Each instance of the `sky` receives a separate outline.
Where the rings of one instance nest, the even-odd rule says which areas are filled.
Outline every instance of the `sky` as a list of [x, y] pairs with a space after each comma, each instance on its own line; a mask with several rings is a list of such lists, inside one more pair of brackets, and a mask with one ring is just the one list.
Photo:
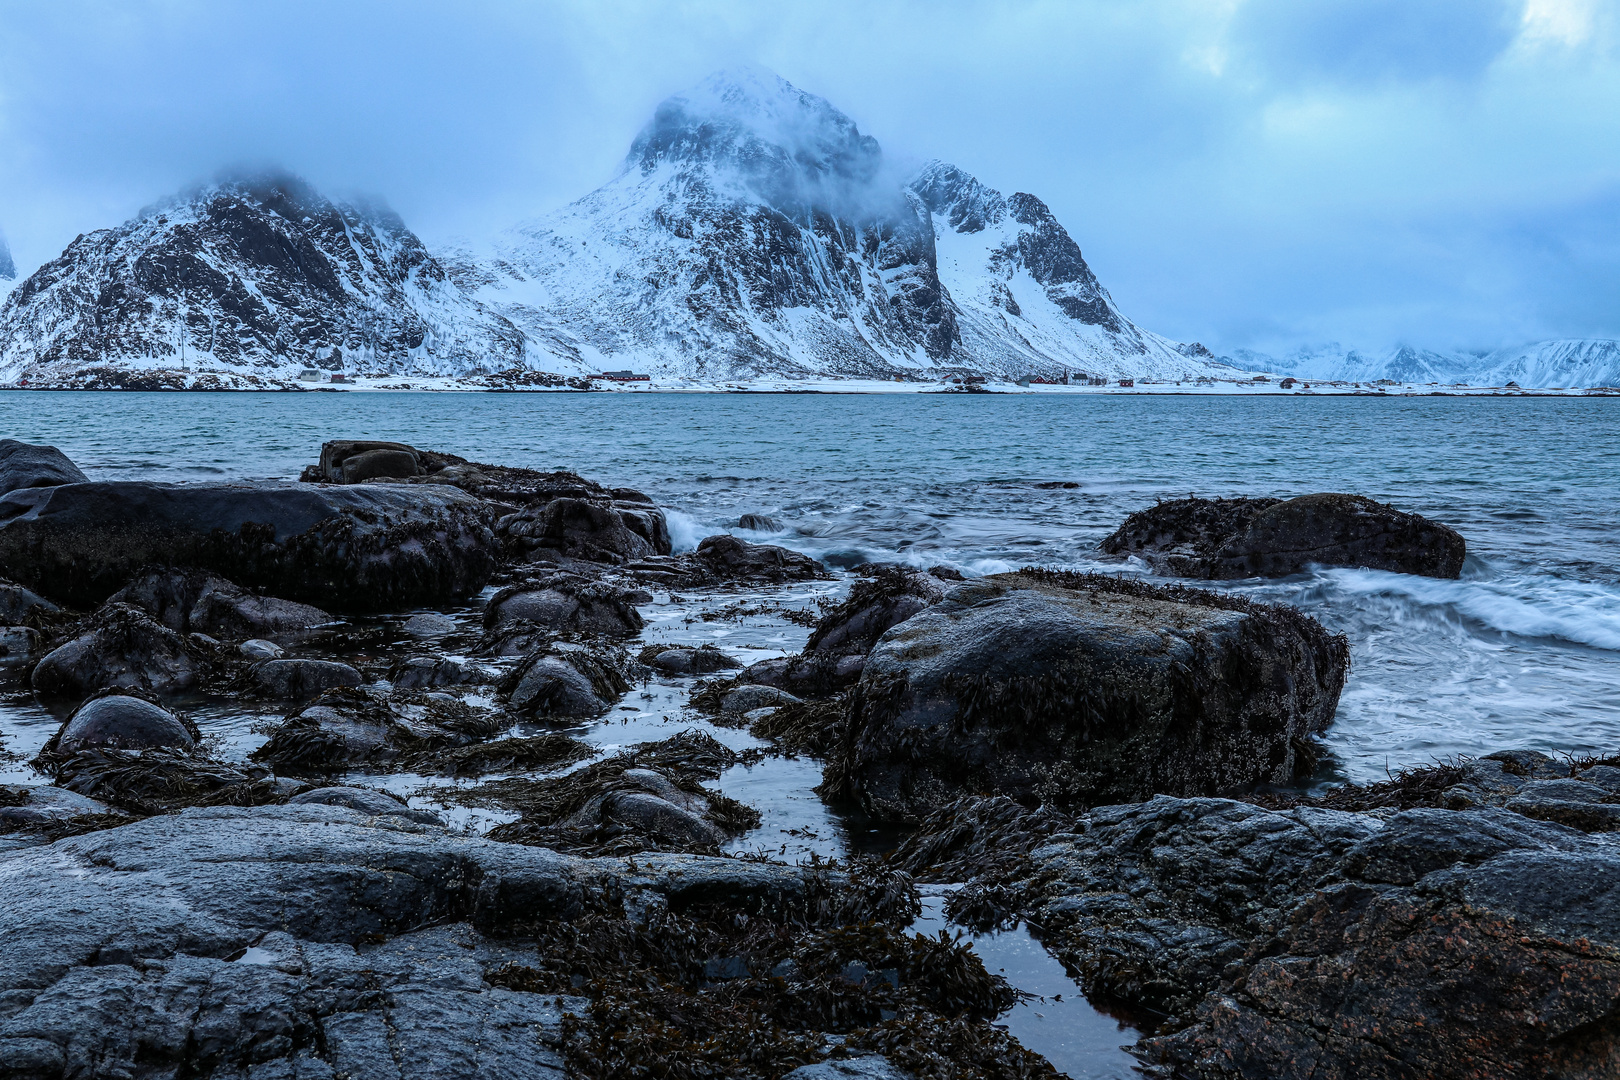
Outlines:
[[1051, 205], [1128, 317], [1172, 338], [1279, 352], [1304, 344], [1488, 349], [1559, 337], [1620, 337], [1620, 0], [774, 0], [767, 2], [572, 2], [263, 0], [0, 0], [0, 226], [23, 273], [54, 257], [78, 233], [122, 222], [147, 204], [230, 166], [274, 164], [296, 171], [330, 194], [380, 194], [430, 243], [480, 237], [578, 198], [609, 178], [658, 102], [723, 67], [758, 64], [833, 102], [898, 160], [947, 159], [1002, 191], [1030, 191]]

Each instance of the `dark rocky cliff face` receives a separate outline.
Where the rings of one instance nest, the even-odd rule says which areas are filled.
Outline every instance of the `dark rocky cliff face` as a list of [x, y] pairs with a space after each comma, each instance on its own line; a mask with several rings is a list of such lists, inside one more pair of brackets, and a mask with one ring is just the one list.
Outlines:
[[59, 256], [17, 286], [0, 310], [0, 371], [10, 374], [41, 366], [123, 362], [133, 366], [263, 369], [380, 367], [437, 373], [448, 368], [517, 362], [524, 355], [523, 337], [504, 319], [467, 299], [400, 217], [383, 207], [335, 204], [294, 176], [271, 174], [220, 182], [148, 210], [125, 225], [81, 235]]

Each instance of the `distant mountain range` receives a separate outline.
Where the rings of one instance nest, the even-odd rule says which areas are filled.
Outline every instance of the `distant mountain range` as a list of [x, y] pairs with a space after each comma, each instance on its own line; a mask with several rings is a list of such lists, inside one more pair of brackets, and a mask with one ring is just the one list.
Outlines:
[[710, 382], [750, 377], [932, 379], [953, 375], [1188, 379], [1269, 370], [1316, 378], [1581, 386], [1620, 383], [1620, 342], [1555, 342], [1487, 355], [1397, 349], [1374, 355], [1331, 346], [1275, 357], [1244, 351], [1219, 358], [1201, 344], [1174, 342], [1137, 326], [1120, 310], [1046, 203], [1027, 193], [1002, 194], [943, 161], [902, 173], [847, 115], [770, 73], [749, 69], [717, 75], [660, 105], [612, 179], [585, 198], [479, 244], [430, 251], [396, 214], [377, 203], [332, 201], [289, 173], [230, 176], [159, 202], [122, 225], [84, 234], [20, 283], [0, 240], [0, 384], [120, 385], [119, 372], [162, 373], [170, 386], [207, 376], [206, 385], [256, 385], [292, 380], [304, 369], [410, 376], [474, 377], [517, 368], [576, 376], [615, 368]]
[[169, 199], [118, 227], [86, 234], [15, 288], [0, 309], [0, 382], [71, 384], [83, 371], [180, 369], [288, 379], [305, 367], [423, 375], [467, 375], [519, 367], [573, 374], [625, 367], [665, 376], [715, 380], [754, 376], [902, 378], [971, 374], [999, 377], [1082, 375], [1176, 378], [1235, 373], [1200, 345], [1175, 343], [1132, 324], [1088, 267], [1078, 246], [1042, 201], [1023, 192], [1004, 197], [960, 170], [936, 161], [913, 175], [897, 175], [876, 142], [830, 104], [770, 74], [750, 70], [721, 75], [663, 103], [634, 143], [618, 175], [592, 194], [552, 214], [514, 228], [484, 247], [430, 253], [396, 215], [381, 207], [332, 202], [293, 176], [272, 174], [226, 179]]
[[1543, 342], [1515, 348], [1474, 352], [1462, 351], [1440, 352], [1401, 346], [1379, 351], [1345, 349], [1335, 344], [1302, 348], [1279, 357], [1248, 350], [1236, 350], [1231, 361], [1244, 367], [1317, 380], [1375, 381], [1385, 379], [1403, 383], [1465, 383], [1476, 386], [1503, 386], [1512, 381], [1525, 388], [1620, 386], [1620, 339], [1579, 339]]

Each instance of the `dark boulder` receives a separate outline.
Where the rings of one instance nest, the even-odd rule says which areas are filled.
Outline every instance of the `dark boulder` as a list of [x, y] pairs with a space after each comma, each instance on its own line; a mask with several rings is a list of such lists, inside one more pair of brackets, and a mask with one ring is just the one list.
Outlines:
[[143, 749], [155, 747], [189, 749], [196, 743], [193, 734], [177, 716], [152, 703], [137, 697], [122, 695], [108, 695], [93, 699], [79, 708], [58, 734], [55, 741], [54, 753], [71, 754], [83, 749], [98, 748]]
[[580, 853], [626, 853], [646, 850], [712, 852], [728, 837], [758, 826], [760, 819], [755, 811], [703, 786], [739, 760], [736, 754], [705, 734], [686, 732], [662, 742], [645, 744], [556, 778], [540, 780], [517, 779], [498, 781], [456, 793], [459, 799], [470, 804], [519, 810], [522, 820], [493, 829], [490, 838]]
[[694, 560], [705, 565], [717, 580], [732, 582], [780, 582], [809, 580], [822, 576], [824, 572], [818, 562], [809, 556], [775, 545], [750, 544], [728, 534], [720, 534], [701, 540], [694, 554]]
[[1392, 1080], [1419, 1075], [1437, 1080], [1517, 1076], [1585, 1078], [1613, 1075], [1620, 1049], [1620, 851], [1605, 840], [1494, 809], [1460, 812], [1426, 809], [1402, 812], [1350, 850], [1338, 879], [1308, 890], [1265, 944], [1237, 962], [1177, 1029], [1142, 1042], [1139, 1054], [1192, 1080], [1255, 1076], [1324, 1080]]
[[710, 644], [699, 647], [654, 644], [643, 647], [638, 658], [640, 662], [669, 675], [711, 674], [723, 670], [742, 668], [742, 663]]
[[779, 521], [770, 515], [747, 513], [740, 516], [738, 523], [738, 527], [746, 530], [760, 532], [772, 532], [779, 531], [782, 527]]
[[456, 700], [397, 693], [384, 697], [366, 688], [337, 687], [326, 691], [269, 733], [269, 739], [249, 757], [288, 774], [331, 774], [359, 766], [388, 766], [406, 756], [474, 743], [491, 737], [511, 726], [512, 718], [494, 710], [478, 710]]
[[1357, 567], [1451, 579], [1458, 578], [1467, 552], [1464, 538], [1450, 527], [1360, 496], [1324, 493], [1283, 500], [1270, 498], [1215, 500], [1194, 498], [1166, 501], [1131, 515], [1120, 528], [1099, 545], [1105, 554], [1139, 556], [1159, 571], [1176, 576], [1209, 579], [1288, 576], [1312, 566]]
[[27, 626], [0, 626], [0, 678], [20, 678], [39, 652], [41, 636], [37, 630]]
[[454, 658], [427, 656], [412, 656], [402, 661], [390, 671], [389, 682], [396, 687], [407, 689], [427, 689], [436, 687], [486, 685], [499, 682], [499, 675], [492, 670]]
[[558, 642], [541, 648], [525, 657], [508, 675], [501, 686], [509, 707], [521, 715], [534, 718], [587, 719], [605, 714], [630, 688], [626, 664], [614, 651]]
[[307, 471], [304, 480], [340, 484], [358, 484], [382, 478], [403, 479], [421, 475], [425, 472], [418, 451], [403, 443], [381, 441], [335, 440], [323, 444], [318, 465]]
[[89, 478], [63, 454], [54, 447], [33, 445], [10, 439], [2, 439], [0, 443], [0, 495], [18, 489], [85, 483]]
[[35, 691], [44, 696], [81, 699], [100, 689], [112, 687], [136, 688], [164, 695], [180, 694], [196, 685], [205, 667], [185, 638], [134, 607], [112, 603], [98, 610], [87, 622], [82, 634], [45, 655], [34, 668], [30, 681]]
[[0, 496], [0, 562], [21, 583], [53, 599], [82, 607], [93, 607], [130, 582], [143, 568], [155, 565], [194, 567], [227, 575], [238, 584], [286, 598], [317, 601], [333, 608], [370, 610], [430, 603], [478, 591], [493, 573], [498, 553], [485, 503], [452, 489], [373, 485], [342, 487], [260, 482], [190, 485], [113, 481], [26, 489]]
[[0, 580], [0, 625], [16, 626], [37, 623], [40, 618], [61, 611], [58, 606], [17, 584]]
[[957, 586], [943, 601], [890, 630], [871, 653], [852, 698], [845, 741], [828, 772], [833, 791], [855, 797], [870, 814], [889, 819], [916, 819], [964, 794], [992, 792], [1030, 803], [1088, 805], [1145, 799], [1161, 792], [1183, 796], [1229, 792], [1262, 782], [1288, 782], [1308, 773], [1316, 761], [1311, 739], [1331, 722], [1348, 665], [1347, 643], [1292, 609], [1255, 604], [1237, 597], [1183, 588], [1162, 589], [1104, 576], [1022, 570]]
[[315, 697], [326, 690], [338, 687], [359, 687], [363, 681], [360, 672], [350, 665], [339, 662], [304, 658], [270, 659], [256, 666], [250, 676], [253, 686], [261, 693], [282, 700], [301, 700]]
[[605, 582], [589, 582], [567, 575], [554, 575], [539, 581], [510, 586], [496, 593], [486, 605], [483, 619], [487, 630], [522, 621], [547, 630], [624, 635], [634, 634], [642, 629], [645, 623], [635, 605], [651, 598], [646, 594], [620, 588]]
[[863, 569], [863, 576], [853, 583], [845, 600], [822, 616], [813, 630], [803, 652], [842, 655], [867, 655], [881, 636], [891, 628], [943, 599], [949, 586], [931, 574], [899, 566], [878, 566]]
[[499, 519], [498, 529], [516, 557], [534, 558], [541, 552], [592, 562], [618, 564], [651, 555], [668, 554], [670, 549], [662, 512], [653, 507], [636, 505], [623, 507], [611, 500], [560, 497]]
[[111, 602], [128, 604], [140, 608], [170, 628], [183, 634], [198, 633], [229, 640], [264, 638], [309, 630], [332, 621], [330, 614], [309, 605], [281, 599], [254, 595], [225, 579], [203, 570], [167, 567], [148, 570], [111, 597]]

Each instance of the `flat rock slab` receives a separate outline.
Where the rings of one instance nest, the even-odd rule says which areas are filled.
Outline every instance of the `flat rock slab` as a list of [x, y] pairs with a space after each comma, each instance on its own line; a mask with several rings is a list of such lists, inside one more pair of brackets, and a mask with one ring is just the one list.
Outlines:
[[481, 841], [390, 816], [373, 817], [340, 806], [195, 809], [41, 846], [0, 852], [0, 1059], [13, 1077], [57, 1079], [64, 1076], [348, 1077], [352, 1080], [452, 1080], [473, 1076], [523, 1080], [562, 1077], [558, 1043], [563, 1010], [582, 1010], [583, 1002], [490, 987], [487, 970], [526, 955], [484, 935], [579, 912], [587, 891], [612, 882], [635, 895], [655, 893], [672, 907], [719, 898], [772, 902], [807, 894], [805, 874], [795, 868], [685, 855], [580, 861], [543, 849]]
[[270, 482], [186, 485], [139, 482], [96, 482], [17, 490], [0, 497], [0, 562], [21, 583], [56, 601], [91, 608], [128, 583], [142, 568], [153, 565], [197, 567], [225, 575], [233, 582], [279, 596], [338, 608], [370, 610], [430, 603], [476, 592], [488, 579], [496, 565], [497, 549], [486, 504], [453, 488], [392, 485], [332, 486]]
[[1143, 799], [1162, 793], [1186, 796], [1227, 793], [1263, 781], [1289, 782], [1314, 764], [1309, 738], [1332, 720], [1347, 667], [1347, 645], [1298, 612], [1191, 589], [1161, 589], [1099, 576], [1019, 572], [957, 586], [942, 601], [888, 630], [868, 658], [851, 704], [849, 733], [831, 769], [846, 791], [875, 816], [913, 821], [965, 794], [1002, 793], [1027, 804], [1092, 805]]

